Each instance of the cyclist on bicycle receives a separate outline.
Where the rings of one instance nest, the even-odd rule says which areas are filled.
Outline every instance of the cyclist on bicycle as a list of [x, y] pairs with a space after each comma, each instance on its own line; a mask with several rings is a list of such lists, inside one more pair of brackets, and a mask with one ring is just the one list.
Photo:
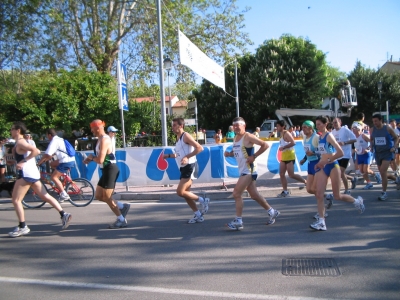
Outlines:
[[57, 136], [55, 129], [47, 129], [47, 136], [50, 142], [46, 150], [38, 164], [39, 165], [53, 158], [53, 154], [57, 156], [57, 160], [51, 161], [50, 165], [53, 170], [51, 177], [51, 179], [55, 184], [57, 188], [61, 191], [59, 199], [59, 203], [60, 202], [71, 199], [67, 193], [64, 188], [62, 183], [59, 178], [71, 168], [75, 166], [75, 157], [71, 157], [67, 154], [65, 144], [63, 139]]
[[113, 147], [110, 136], [105, 133], [105, 123], [102, 121], [97, 119], [90, 123], [91, 130], [94, 136], [98, 137], [98, 139], [95, 150], [96, 156], [89, 154], [84, 161], [85, 165], [92, 161], [96, 162], [102, 171], [102, 175], [96, 188], [95, 197], [100, 201], [107, 203], [110, 208], [117, 217], [116, 221], [108, 227], [111, 229], [127, 227], [126, 216], [130, 208], [130, 204], [117, 201], [115, 201], [111, 198], [115, 188], [115, 184], [119, 174], [119, 169], [116, 163], [115, 153], [113, 153]]

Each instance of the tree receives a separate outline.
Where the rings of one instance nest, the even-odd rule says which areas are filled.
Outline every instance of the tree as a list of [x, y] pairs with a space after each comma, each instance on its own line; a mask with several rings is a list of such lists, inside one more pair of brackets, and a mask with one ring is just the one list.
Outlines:
[[[158, 63], [157, 13], [154, 1], [112, 0], [74, 0], [52, 1], [48, 0], [42, 2], [38, 9], [46, 43], [42, 50], [47, 58], [53, 58], [56, 66], [76, 66], [93, 67], [102, 72], [110, 72], [117, 58], [123, 59], [131, 72], [142, 77], [149, 78], [156, 74]], [[248, 35], [242, 32], [244, 18], [243, 13], [239, 11], [235, 4], [237, 0], [164, 0], [162, 10], [164, 50], [172, 59], [176, 59], [178, 51], [177, 25], [201, 49], [209, 55], [220, 60], [238, 49], [242, 51], [249, 42]]]
[[[298, 38], [288, 35], [283, 35], [279, 40], [274, 39], [266, 41], [256, 51], [255, 55], [246, 55], [238, 59], [238, 72], [240, 111], [240, 115], [246, 120], [248, 128], [254, 128], [260, 125], [264, 119], [269, 117], [274, 118], [275, 110], [282, 107], [299, 108], [320, 108], [322, 98], [337, 95], [337, 84], [344, 75], [335, 68], [328, 66], [325, 59], [325, 54], [309, 41], [302, 38]], [[204, 81], [201, 88], [194, 93], [199, 103], [201, 116], [207, 116], [201, 120], [201, 124], [205, 123], [208, 128], [222, 127], [226, 129], [235, 115], [235, 104], [231, 96], [226, 96], [221, 89], [217, 88], [211, 84]], [[233, 66], [229, 65], [226, 69], [226, 87], [234, 95], [234, 85]]]
[[[352, 86], [356, 88], [358, 105], [354, 110], [356, 112], [364, 112], [366, 119], [371, 125], [372, 119], [372, 114], [379, 111], [381, 107], [383, 111], [386, 110], [386, 100], [390, 102], [390, 112], [396, 112], [400, 111], [400, 73], [388, 74], [382, 71], [367, 68], [358, 60], [354, 69], [349, 74], [348, 78], [350, 81]], [[382, 83], [381, 100], [379, 97], [379, 93], [377, 85], [380, 80]]]

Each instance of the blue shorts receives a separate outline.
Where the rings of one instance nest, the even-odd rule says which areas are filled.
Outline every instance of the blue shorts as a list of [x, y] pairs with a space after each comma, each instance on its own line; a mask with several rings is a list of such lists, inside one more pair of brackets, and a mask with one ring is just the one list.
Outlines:
[[57, 171], [61, 173], [67, 173], [68, 170], [74, 167], [75, 167], [75, 161], [71, 162], [63, 163], [59, 163], [59, 164], [56, 168]]
[[[332, 163], [326, 164], [324, 168], [322, 169], [326, 175], [329, 177], [332, 169], [336, 167], [336, 168], [340, 168], [339, 165], [340, 164], [336, 161], [335, 161]], [[319, 169], [315, 172], [319, 172], [321, 169]]]
[[308, 164], [308, 170], [307, 170], [309, 175], [315, 175], [316, 171], [315, 169], [315, 165], [319, 162], [319, 160], [315, 160], [313, 161], [309, 161]]
[[357, 163], [360, 165], [370, 165], [372, 161], [372, 156], [371, 152], [366, 152], [368, 153], [361, 154], [357, 154]]

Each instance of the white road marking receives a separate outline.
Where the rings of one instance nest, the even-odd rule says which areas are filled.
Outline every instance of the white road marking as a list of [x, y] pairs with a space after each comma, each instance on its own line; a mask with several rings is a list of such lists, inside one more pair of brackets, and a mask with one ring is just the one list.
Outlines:
[[189, 296], [212, 297], [219, 298], [242, 299], [252, 299], [275, 300], [322, 300], [327, 298], [300, 297], [273, 295], [250, 294], [244, 293], [217, 292], [196, 290], [176, 289], [152, 287], [107, 284], [95, 283], [70, 282], [66, 281], [43, 280], [23, 278], [4, 277], [0, 277], [0, 282], [24, 284], [33, 284], [51, 286], [97, 289], [114, 290], [118, 290], [154, 293], [165, 294], [187, 295]]

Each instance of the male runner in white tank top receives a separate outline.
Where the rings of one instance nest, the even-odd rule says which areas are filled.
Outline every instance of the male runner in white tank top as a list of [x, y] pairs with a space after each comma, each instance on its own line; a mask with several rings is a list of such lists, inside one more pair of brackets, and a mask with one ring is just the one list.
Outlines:
[[[233, 196], [235, 200], [236, 212], [236, 216], [234, 220], [226, 224], [229, 229], [234, 230], [242, 230], [243, 228], [242, 214], [243, 208], [243, 200], [242, 195], [246, 188], [252, 199], [260, 204], [264, 209], [268, 211], [269, 218], [266, 224], [269, 225], [274, 224], [276, 217], [280, 215], [279, 211], [273, 209], [263, 197], [259, 193], [256, 186], [257, 171], [255, 162], [256, 158], [268, 149], [269, 145], [252, 134], [246, 132], [245, 129], [246, 125], [244, 119], [240, 117], [238, 117], [233, 120], [233, 128], [236, 135], [235, 136], [232, 151], [223, 153], [225, 157], [235, 157], [238, 164], [239, 172], [239, 178], [233, 192]], [[254, 145], [258, 145], [260, 146], [259, 150], [255, 153]]]
[[[176, 190], [178, 195], [186, 200], [187, 203], [194, 213], [194, 216], [188, 220], [189, 224], [199, 223], [204, 221], [204, 216], [208, 211], [210, 198], [203, 198], [196, 195], [190, 191], [195, 164], [196, 160], [195, 156], [203, 150], [202, 146], [194, 140], [192, 136], [184, 131], [184, 118], [173, 118], [172, 130], [176, 134], [177, 138], [175, 153], [171, 154], [164, 154], [162, 158], [175, 158], [180, 169], [181, 174], [180, 181]], [[199, 201], [200, 205], [200, 209], [197, 208], [196, 201]]]

